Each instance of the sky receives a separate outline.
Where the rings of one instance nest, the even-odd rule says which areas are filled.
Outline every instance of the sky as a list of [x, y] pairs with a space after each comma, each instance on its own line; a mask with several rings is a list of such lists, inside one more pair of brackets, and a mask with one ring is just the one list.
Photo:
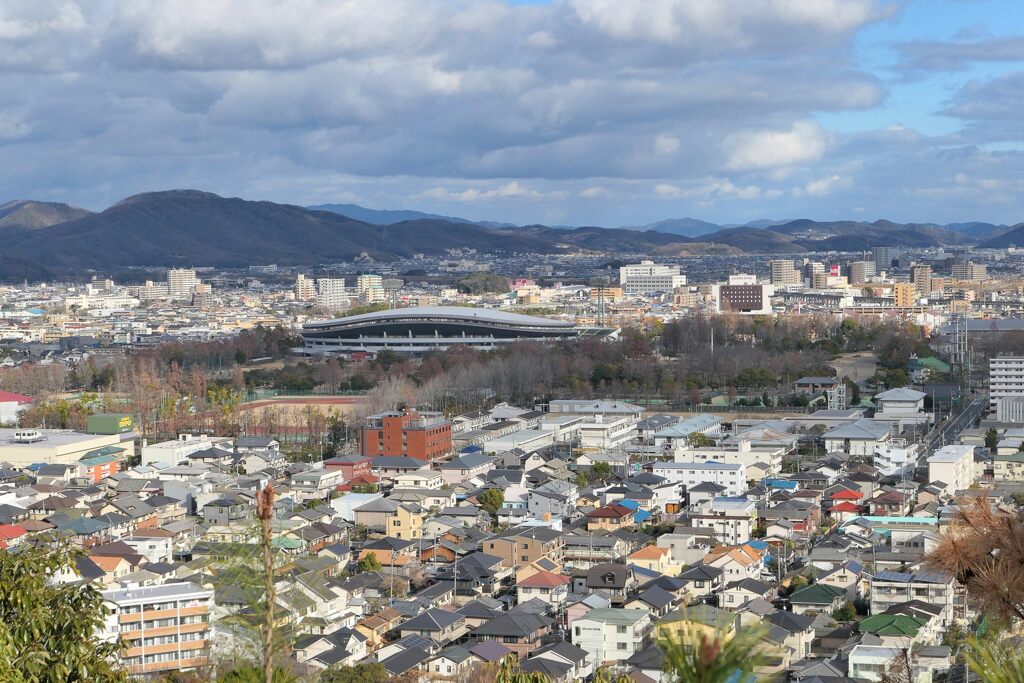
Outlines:
[[1024, 4], [1018, 0], [224, 0], [0, 0], [0, 198], [62, 201], [97, 211], [138, 192], [183, 188], [296, 204], [353, 203], [380, 209], [416, 209], [483, 220], [574, 225], [637, 225], [688, 216], [719, 223], [788, 218], [1017, 223], [1024, 219]]

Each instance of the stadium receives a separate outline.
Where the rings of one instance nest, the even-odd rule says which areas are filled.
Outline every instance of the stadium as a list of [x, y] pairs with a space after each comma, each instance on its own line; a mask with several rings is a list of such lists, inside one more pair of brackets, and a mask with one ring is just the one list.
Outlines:
[[434, 307], [416, 307], [379, 311], [336, 319], [307, 323], [303, 328], [303, 353], [307, 355], [342, 355], [360, 352], [374, 353], [386, 349], [401, 353], [418, 354], [462, 345], [481, 350], [488, 350], [519, 341], [550, 342], [575, 338], [586, 335], [608, 335], [614, 331], [602, 328], [580, 328], [571, 322], [480, 308], [438, 306]]

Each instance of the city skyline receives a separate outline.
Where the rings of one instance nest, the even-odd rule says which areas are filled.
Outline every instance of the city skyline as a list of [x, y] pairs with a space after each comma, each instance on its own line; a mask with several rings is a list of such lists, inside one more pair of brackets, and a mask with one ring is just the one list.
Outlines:
[[514, 223], [625, 225], [689, 216], [721, 223], [793, 218], [950, 222], [974, 220], [1011, 224], [1021, 222], [1021, 131], [1015, 124], [1024, 38], [1012, 32], [1024, 10], [1011, 2], [779, 2], [760, 4], [670, 2], [445, 2], [321, 3], [312, 1], [275, 9], [264, 3], [181, 3], [165, 6], [60, 2], [8, 4], [2, 14], [0, 77], [8, 94], [0, 108], [0, 179], [9, 198], [61, 201], [96, 210], [135, 192], [192, 187], [230, 196], [305, 204], [350, 202], [381, 209], [410, 209]]

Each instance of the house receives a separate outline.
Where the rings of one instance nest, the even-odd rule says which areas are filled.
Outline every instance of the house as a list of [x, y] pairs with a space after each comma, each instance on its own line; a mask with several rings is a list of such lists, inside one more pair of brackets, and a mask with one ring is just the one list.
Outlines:
[[719, 596], [719, 607], [733, 612], [753, 599], [762, 599], [770, 602], [775, 596], [775, 589], [771, 585], [755, 579], [747, 578], [727, 583]]
[[657, 546], [645, 546], [634, 552], [627, 557], [627, 563], [654, 572], [671, 576], [678, 575], [681, 566], [673, 561], [669, 549]]
[[723, 572], [721, 568], [703, 564], [698, 564], [681, 572], [679, 578], [686, 582], [686, 592], [687, 600], [691, 602], [712, 594], [718, 590], [723, 584]]
[[564, 575], [546, 571], [539, 571], [517, 581], [516, 585], [517, 593], [517, 602], [521, 604], [532, 599], [537, 599], [551, 606], [554, 610], [558, 610], [566, 603], [569, 591], [570, 577]]
[[632, 527], [634, 523], [635, 510], [618, 503], [611, 503], [586, 513], [587, 527], [588, 531], [602, 530], [611, 531]]
[[676, 598], [672, 593], [656, 585], [653, 585], [642, 590], [634, 597], [625, 602], [623, 606], [626, 609], [641, 609], [647, 611], [651, 616], [652, 620], [665, 616], [676, 604]]
[[[595, 669], [594, 661], [592, 655], [583, 649], [565, 641], [558, 641], [535, 652], [531, 658], [520, 664], [521, 670], [529, 672], [539, 672], [549, 677], [552, 681], [563, 680], [568, 682], [582, 680], [592, 675]], [[566, 670], [559, 677], [558, 673], [564, 669]]]
[[557, 564], [562, 563], [564, 542], [562, 533], [547, 527], [516, 527], [498, 536], [486, 539], [481, 545], [484, 552], [500, 557], [507, 566], [516, 567], [532, 563], [542, 559], [547, 559]]
[[625, 660], [645, 648], [651, 639], [652, 623], [650, 613], [643, 609], [604, 608], [592, 610], [573, 622], [570, 638], [572, 643], [592, 656], [595, 663], [599, 665], [608, 663], [616, 664]]
[[[636, 585], [637, 581], [631, 568], [627, 565], [608, 563], [601, 563], [593, 566], [585, 572], [585, 591], [591, 591], [600, 590], [609, 595], [614, 605], [620, 605], [624, 603], [628, 595]], [[574, 585], [574, 592], [584, 592], [576, 590]]]
[[872, 614], [880, 614], [897, 605], [914, 600], [917, 600], [940, 608], [939, 621], [943, 627], [948, 626], [954, 619], [955, 581], [953, 577], [938, 573], [928, 572], [907, 573], [883, 571], [876, 574], [870, 578], [870, 610]]
[[841, 425], [827, 432], [823, 436], [826, 450], [830, 452], [841, 452], [853, 455], [872, 456], [876, 450], [886, 447], [891, 439], [891, 428], [888, 423], [862, 418], [850, 423]]
[[330, 633], [302, 636], [292, 646], [298, 663], [306, 663], [316, 668], [324, 668], [335, 665], [348, 666], [354, 665], [368, 655], [368, 638], [359, 631], [344, 627]]
[[496, 640], [517, 655], [520, 659], [524, 659], [543, 645], [542, 639], [550, 630], [553, 621], [546, 617], [515, 608], [481, 625], [470, 633], [472, 637], [482, 642], [492, 640]]
[[467, 631], [465, 616], [459, 613], [436, 608], [431, 608], [399, 625], [400, 636], [418, 635], [432, 640], [443, 645], [450, 643], [462, 637]]
[[426, 663], [426, 669], [429, 673], [439, 677], [449, 677], [456, 679], [467, 675], [478, 660], [468, 649], [459, 645], [455, 645], [446, 648], [429, 658]]
[[470, 453], [454, 457], [451, 461], [439, 464], [439, 469], [445, 483], [450, 484], [459, 484], [485, 474], [495, 467], [495, 458], [478, 453]]
[[805, 394], [820, 394], [835, 387], [838, 383], [837, 379], [833, 377], [815, 376], [808, 376], [797, 379], [793, 384], [794, 392]]
[[815, 583], [800, 589], [790, 595], [790, 603], [794, 614], [821, 613], [830, 614], [835, 610], [844, 605], [848, 598], [846, 590], [832, 585]]
[[200, 510], [205, 523], [212, 525], [224, 526], [236, 523], [241, 523], [251, 518], [255, 511], [251, 498], [240, 493], [226, 493], [203, 505]]
[[924, 403], [926, 393], [905, 387], [901, 387], [882, 392], [874, 396], [876, 407], [875, 418], [898, 420], [900, 424], [913, 424], [926, 423], [930, 421], [930, 415], [924, 412]]

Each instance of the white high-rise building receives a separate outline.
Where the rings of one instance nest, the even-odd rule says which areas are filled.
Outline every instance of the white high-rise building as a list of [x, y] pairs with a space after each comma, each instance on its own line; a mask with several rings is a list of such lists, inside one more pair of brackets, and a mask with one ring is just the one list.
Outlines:
[[345, 286], [345, 280], [342, 278], [319, 278], [316, 283], [317, 287], [316, 297], [318, 306], [335, 309], [343, 308], [347, 307], [349, 300], [349, 293]]
[[167, 278], [169, 294], [171, 300], [190, 301], [196, 287], [200, 282], [194, 269], [170, 269], [167, 273]]
[[995, 411], [1001, 399], [1009, 397], [1024, 397], [1024, 356], [995, 356], [990, 359], [989, 378], [990, 404], [991, 410]]
[[358, 276], [356, 283], [356, 290], [360, 300], [364, 303], [374, 303], [386, 300], [386, 293], [383, 284], [383, 277], [378, 275], [365, 274]]
[[620, 284], [625, 295], [635, 295], [653, 292], [672, 292], [675, 288], [686, 285], [686, 276], [680, 273], [680, 266], [674, 265], [661, 265], [645, 260], [638, 264], [633, 264], [620, 267]]

